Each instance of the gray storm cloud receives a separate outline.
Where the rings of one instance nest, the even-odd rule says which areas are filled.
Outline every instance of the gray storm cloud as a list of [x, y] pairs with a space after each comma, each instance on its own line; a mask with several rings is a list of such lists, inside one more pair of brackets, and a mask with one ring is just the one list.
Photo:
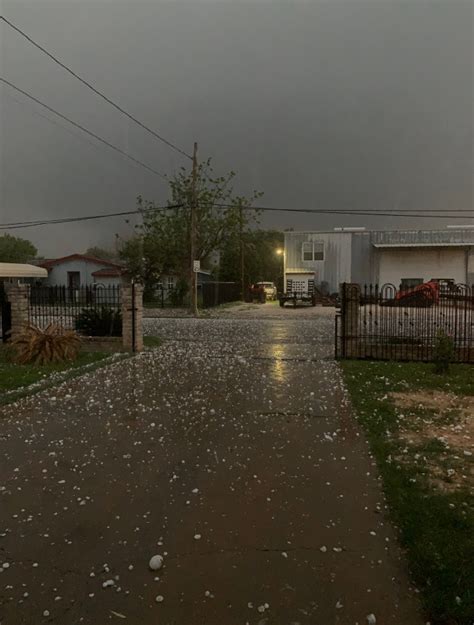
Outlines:
[[[367, 2], [358, 0], [330, 2], [159, 2], [4, 0], [0, 12], [140, 119], [189, 152], [197, 139], [201, 156], [213, 156], [216, 173], [236, 170], [238, 192], [265, 191], [264, 204], [276, 206], [339, 209], [473, 209], [473, 3], [455, 0], [448, 2]], [[58, 217], [133, 209], [137, 193], [163, 203], [168, 193], [163, 181], [83, 135], [5, 86], [0, 87], [0, 222]], [[165, 174], [188, 162], [130, 122], [58, 67], [4, 24], [0, 25], [0, 74]], [[112, 243], [116, 232], [126, 236], [132, 228], [122, 218], [100, 222], [15, 231], [32, 239], [45, 256], [83, 250], [87, 245]], [[443, 226], [445, 221], [373, 217], [269, 214], [263, 218], [263, 226], [324, 229], [344, 225], [378, 227]]]

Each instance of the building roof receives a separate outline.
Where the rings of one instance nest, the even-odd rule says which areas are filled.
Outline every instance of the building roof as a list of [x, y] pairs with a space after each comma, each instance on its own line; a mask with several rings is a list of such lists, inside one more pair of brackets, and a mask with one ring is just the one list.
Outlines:
[[381, 249], [389, 249], [412, 248], [447, 248], [451, 247], [462, 248], [471, 247], [473, 243], [469, 242], [444, 242], [440, 243], [436, 242], [428, 243], [423, 242], [421, 243], [414, 242], [412, 243], [373, 243], [373, 247]]
[[55, 259], [50, 259], [39, 262], [38, 266], [48, 269], [56, 265], [73, 260], [82, 260], [86, 262], [89, 262], [107, 266], [107, 267], [122, 268], [122, 266], [117, 263], [108, 260], [102, 259], [87, 255], [75, 253], [67, 256]]
[[29, 264], [11, 263], [0, 262], [0, 278], [47, 278], [47, 269]]
[[92, 272], [92, 276], [97, 277], [121, 277], [126, 270], [121, 267], [106, 267], [108, 268], [103, 268], [96, 271]]
[[375, 246], [388, 245], [396, 246], [435, 245], [458, 244], [468, 246], [474, 246], [474, 228], [470, 228], [451, 228], [432, 230], [413, 229], [409, 230], [384, 230], [334, 231], [319, 232], [315, 231], [298, 232], [290, 231], [285, 233], [286, 246], [290, 242], [301, 242], [321, 236], [326, 239], [335, 238], [332, 240], [342, 241], [341, 237], [351, 237], [353, 241], [364, 241]]
[[332, 229], [320, 230], [313, 229], [303, 230], [284, 230], [280, 232], [285, 235], [319, 234], [372, 234], [415, 233], [422, 233], [426, 234], [437, 233], [474, 233], [474, 224], [472, 225], [464, 225], [442, 228], [430, 228], [426, 229], [416, 228], [388, 229], [374, 229], [362, 227], [345, 227], [340, 228], [336, 227]]

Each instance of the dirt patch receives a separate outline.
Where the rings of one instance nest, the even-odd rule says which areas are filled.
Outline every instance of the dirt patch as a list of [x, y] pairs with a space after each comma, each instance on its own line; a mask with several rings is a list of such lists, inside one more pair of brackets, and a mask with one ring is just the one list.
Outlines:
[[[474, 396], [458, 396], [452, 393], [445, 393], [437, 391], [417, 391], [409, 394], [401, 393], [391, 393], [390, 396], [398, 408], [410, 413], [403, 416], [403, 423], [399, 432], [400, 438], [410, 446], [426, 447], [427, 453], [424, 457], [431, 483], [442, 489], [451, 491], [461, 488], [474, 486]], [[433, 450], [429, 451], [429, 446], [440, 444], [439, 450], [433, 458]], [[417, 453], [417, 458], [421, 455]]]
[[407, 394], [394, 392], [389, 394], [397, 407], [411, 409], [422, 409], [429, 410], [440, 416], [449, 416], [450, 413], [457, 412], [462, 416], [470, 417], [474, 417], [474, 396], [458, 396], [453, 393], [448, 393], [437, 391], [417, 391]]
[[436, 391], [419, 391], [408, 393], [389, 393], [397, 407], [407, 410], [418, 410], [429, 411], [429, 415], [411, 415], [409, 428], [403, 427], [401, 432], [405, 432], [404, 438], [411, 437], [420, 441], [426, 441], [432, 439], [437, 439], [449, 446], [458, 447], [469, 450], [474, 448], [474, 396], [458, 396], [452, 393], [447, 393]]

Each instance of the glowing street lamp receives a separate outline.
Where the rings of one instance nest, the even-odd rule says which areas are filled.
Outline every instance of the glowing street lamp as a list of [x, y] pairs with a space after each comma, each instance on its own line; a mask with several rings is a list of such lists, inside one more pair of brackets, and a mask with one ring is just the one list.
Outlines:
[[[284, 248], [277, 248], [275, 251], [276, 255], [282, 258], [282, 261], [280, 265], [279, 276], [278, 281], [280, 285], [280, 289], [284, 282], [285, 260], [285, 252]], [[282, 272], [280, 275], [280, 271]]]

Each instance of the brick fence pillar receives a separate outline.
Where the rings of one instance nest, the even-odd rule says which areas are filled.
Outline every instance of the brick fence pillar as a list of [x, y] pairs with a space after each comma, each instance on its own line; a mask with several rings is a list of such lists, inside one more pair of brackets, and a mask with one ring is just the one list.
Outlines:
[[361, 292], [359, 284], [349, 283], [344, 283], [340, 285], [340, 294], [342, 309], [342, 353], [343, 357], [352, 358], [360, 357], [359, 320], [360, 322], [360, 298]]
[[11, 306], [11, 329], [10, 336], [12, 339], [21, 334], [28, 325], [29, 321], [29, 285], [10, 283], [6, 282], [5, 285], [5, 290], [7, 298]]
[[121, 287], [122, 309], [122, 341], [123, 347], [129, 350], [139, 352], [143, 350], [143, 287], [139, 284], [133, 284], [129, 282], [123, 282]]

